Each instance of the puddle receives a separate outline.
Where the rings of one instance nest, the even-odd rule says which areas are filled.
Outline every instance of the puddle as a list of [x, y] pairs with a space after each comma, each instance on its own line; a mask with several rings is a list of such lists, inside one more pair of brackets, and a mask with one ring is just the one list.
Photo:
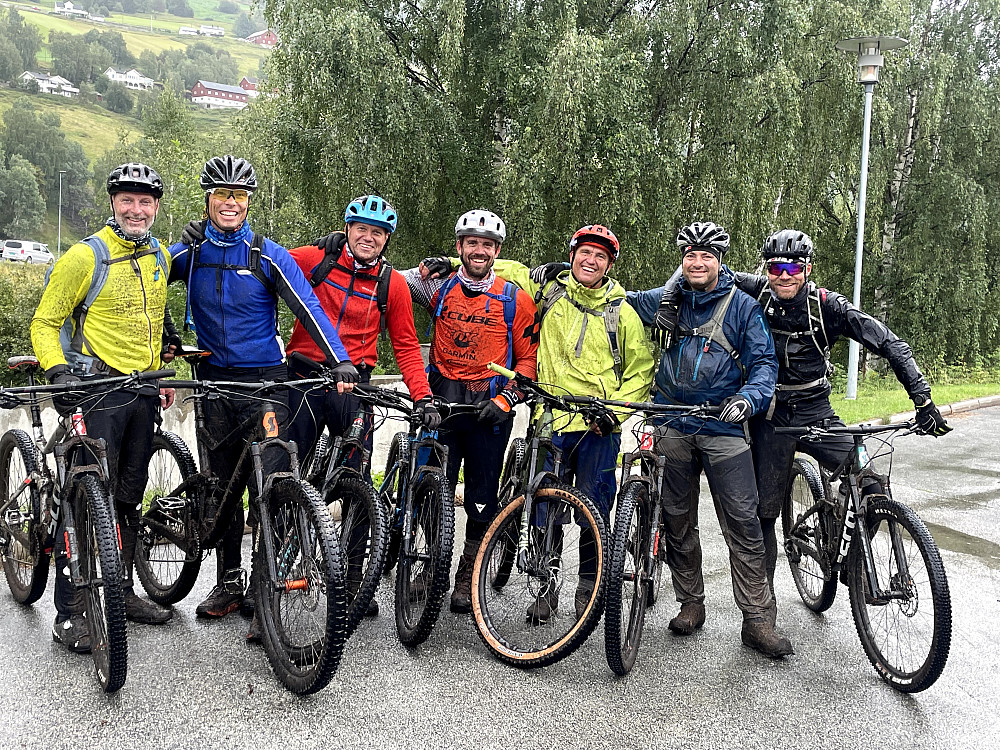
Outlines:
[[925, 522], [939, 548], [975, 557], [991, 568], [1000, 570], [1000, 544], [978, 537], [960, 532], [945, 526]]

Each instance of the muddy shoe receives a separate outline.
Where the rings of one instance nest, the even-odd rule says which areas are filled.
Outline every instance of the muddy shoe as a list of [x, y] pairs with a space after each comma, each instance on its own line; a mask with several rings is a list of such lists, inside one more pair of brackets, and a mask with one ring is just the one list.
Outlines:
[[671, 619], [668, 625], [669, 629], [675, 633], [681, 635], [689, 635], [693, 634], [695, 630], [702, 627], [705, 621], [706, 613], [704, 603], [700, 602], [686, 602], [682, 604], [679, 614]]
[[794, 653], [791, 643], [787, 638], [779, 634], [769, 622], [765, 621], [744, 621], [741, 633], [741, 639], [744, 644], [771, 658], [780, 658]]
[[207, 598], [196, 607], [196, 616], [204, 618], [221, 618], [239, 609], [245, 596], [241, 593], [235, 593], [223, 582], [214, 587]]
[[173, 613], [171, 609], [165, 608], [149, 600], [142, 599], [132, 591], [127, 591], [124, 596], [126, 619], [143, 624], [161, 624], [170, 620]]
[[52, 632], [53, 640], [65, 646], [71, 651], [78, 653], [90, 653], [92, 648], [89, 624], [84, 616], [75, 614], [65, 621], [54, 623]]
[[592, 598], [595, 583], [591, 580], [581, 579], [578, 587], [575, 593], [574, 600], [576, 615], [578, 620], [582, 619]]

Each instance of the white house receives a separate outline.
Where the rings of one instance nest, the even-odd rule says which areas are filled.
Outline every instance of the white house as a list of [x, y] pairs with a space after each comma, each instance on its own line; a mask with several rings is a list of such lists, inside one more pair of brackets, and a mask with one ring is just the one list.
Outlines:
[[112, 67], [109, 67], [104, 74], [109, 80], [121, 83], [130, 89], [137, 90], [149, 90], [153, 88], [154, 83], [153, 79], [147, 77], [134, 68], [127, 71], [119, 71]]
[[71, 17], [88, 18], [90, 14], [85, 9], [75, 7], [73, 2], [69, 0], [64, 3], [54, 2], [54, 13]]
[[204, 36], [221, 37], [225, 36], [225, 31], [222, 27], [211, 25], [201, 25], [199, 28], [199, 33]]
[[198, 80], [191, 90], [191, 102], [209, 109], [218, 108], [234, 108], [241, 109], [247, 106], [250, 97], [249, 92], [240, 87], [208, 81]]
[[178, 31], [179, 35], [188, 35], [195, 36], [199, 34], [198, 29], [191, 27], [181, 26]]
[[20, 76], [20, 80], [25, 83], [33, 79], [37, 83], [40, 93], [53, 94], [60, 95], [69, 98], [76, 96], [80, 93], [80, 89], [73, 86], [70, 81], [60, 76], [50, 76], [46, 74], [28, 71], [26, 71]]

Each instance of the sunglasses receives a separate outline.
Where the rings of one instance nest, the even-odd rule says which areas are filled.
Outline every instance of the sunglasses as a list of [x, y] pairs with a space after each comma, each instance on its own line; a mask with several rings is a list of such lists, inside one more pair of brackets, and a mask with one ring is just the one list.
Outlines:
[[250, 194], [247, 190], [224, 188], [214, 188], [209, 193], [212, 197], [222, 201], [226, 201], [231, 197], [238, 203], [243, 204], [248, 202]]
[[795, 276], [805, 271], [805, 263], [799, 262], [783, 262], [775, 261], [767, 263], [767, 268], [768, 274], [775, 276], [780, 276], [784, 272], [791, 276]]

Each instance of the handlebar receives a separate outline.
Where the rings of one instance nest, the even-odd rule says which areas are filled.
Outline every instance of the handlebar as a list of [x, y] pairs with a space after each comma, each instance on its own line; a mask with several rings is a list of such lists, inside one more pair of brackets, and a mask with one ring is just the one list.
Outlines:
[[0, 395], [16, 398], [21, 395], [58, 394], [82, 390], [110, 389], [121, 387], [130, 387], [144, 382], [169, 378], [175, 376], [176, 372], [173, 368], [153, 371], [143, 372], [135, 372], [129, 375], [117, 376], [105, 378], [84, 379], [70, 383], [27, 386], [0, 388]]
[[821, 424], [799, 427], [774, 427], [775, 433], [796, 436], [810, 436], [819, 437], [825, 435], [865, 435], [897, 431], [915, 431], [917, 426], [915, 419], [895, 424], [885, 425], [867, 425], [843, 426], [830, 424], [828, 420], [824, 420]]

